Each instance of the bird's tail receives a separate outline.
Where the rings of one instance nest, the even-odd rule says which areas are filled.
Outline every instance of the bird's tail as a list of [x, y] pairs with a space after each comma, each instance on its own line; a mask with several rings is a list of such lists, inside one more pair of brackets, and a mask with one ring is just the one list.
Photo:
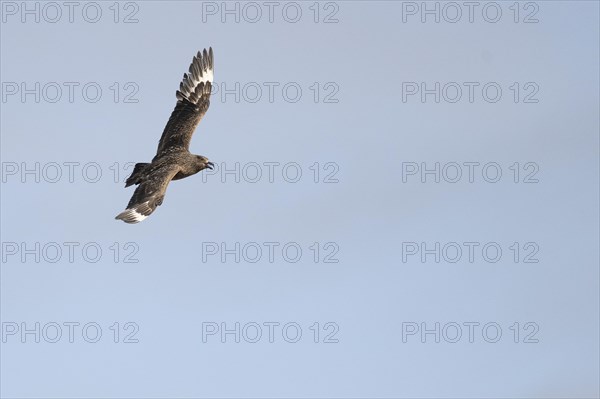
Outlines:
[[125, 187], [128, 187], [133, 184], [140, 184], [142, 180], [141, 181], [143, 171], [149, 163], [137, 163], [134, 167], [133, 171], [129, 177], [130, 178], [127, 178]]

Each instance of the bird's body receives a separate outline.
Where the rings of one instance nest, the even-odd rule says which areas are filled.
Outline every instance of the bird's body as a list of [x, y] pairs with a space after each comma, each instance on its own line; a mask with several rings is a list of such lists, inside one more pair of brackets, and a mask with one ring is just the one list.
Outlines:
[[137, 223], [148, 217], [163, 201], [166, 190], [170, 181], [184, 178], [193, 175], [206, 168], [213, 168], [213, 163], [203, 156], [191, 154], [188, 149], [194, 130], [206, 112], [210, 104], [209, 100], [212, 86], [214, 65], [212, 47], [208, 52], [205, 50], [195, 56], [189, 69], [189, 74], [185, 74], [176, 95], [178, 100], [176, 106], [169, 119], [159, 142], [156, 154], [150, 163], [140, 163], [136, 164], [132, 173], [126, 182], [126, 187], [133, 185], [138, 185], [125, 211], [115, 217], [127, 223]]

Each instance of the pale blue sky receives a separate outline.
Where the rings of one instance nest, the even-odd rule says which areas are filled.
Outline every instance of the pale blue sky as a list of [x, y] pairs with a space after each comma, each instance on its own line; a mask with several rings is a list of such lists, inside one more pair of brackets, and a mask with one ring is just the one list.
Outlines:
[[[229, 13], [221, 20], [222, 2], [173, 1], [118, 2], [97, 2], [101, 15], [95, 24], [96, 6], [78, 2], [70, 23], [66, 6], [57, 11], [38, 4], [40, 21], [22, 11], [20, 2], [2, 2], [1, 34], [2, 288], [1, 396], [17, 397], [599, 397], [599, 272], [598, 265], [599, 53], [598, 2], [498, 2], [501, 18], [493, 24], [495, 6], [479, 2], [469, 23], [466, 6], [459, 22], [449, 23], [454, 11], [440, 2], [440, 23], [427, 14], [421, 23], [421, 2], [360, 1], [276, 3], [270, 23], [268, 7], [258, 1], [262, 17], [252, 24], [256, 10], [240, 2], [240, 23]], [[198, 175], [171, 184], [163, 205], [146, 221], [132, 226], [114, 220], [134, 191], [113, 180], [124, 180], [127, 162], [149, 162], [175, 102], [175, 91], [195, 52], [209, 46], [214, 47], [216, 86], [234, 91], [224, 97], [217, 91], [189, 149], [231, 170], [240, 162], [240, 182], [231, 174]], [[103, 329], [97, 343], [85, 342], [80, 329], [89, 322]], [[407, 334], [410, 327], [440, 325], [440, 338]], [[413, 242], [431, 249], [440, 242], [440, 263], [432, 255], [408, 254]], [[402, 87], [434, 88], [440, 82], [440, 103], [430, 94], [409, 96]], [[233, 335], [206, 335], [222, 322], [230, 329], [240, 322], [240, 344]], [[298, 342], [288, 343], [280, 330], [288, 322], [303, 329]], [[488, 183], [480, 172], [490, 162], [503, 173], [498, 183]], [[481, 91], [485, 85], [503, 90], [498, 102], [486, 101]], [[490, 257], [497, 246], [503, 251], [498, 262], [486, 261], [480, 249], [488, 243]], [[441, 183], [419, 172], [440, 163]], [[503, 335], [493, 344], [493, 329], [483, 338], [482, 326], [500, 326]], [[464, 177], [457, 184], [445, 181], [459, 164]], [[22, 326], [33, 330], [40, 323], [39, 344], [32, 333], [21, 337]], [[221, 243], [239, 253], [221, 259]], [[272, 343], [268, 340], [269, 322], [279, 323]], [[297, 246], [303, 251], [297, 263], [287, 261]], [[248, 342], [259, 324], [263, 334], [257, 343]], [[465, 162], [477, 163], [471, 184]], [[467, 337], [470, 322], [477, 323], [473, 343]], [[403, 172], [416, 164], [420, 171], [403, 179]], [[462, 338], [452, 344], [456, 324], [462, 327]], [[70, 343], [68, 322], [79, 323]], [[450, 262], [458, 245], [463, 255], [456, 263]], [[63, 335], [52, 344], [55, 322]], [[122, 342], [137, 327], [134, 344]], [[453, 104], [456, 87], [462, 87], [463, 97]], [[474, 245], [474, 261], [469, 263], [467, 245]], [[298, 167], [303, 174], [297, 183], [290, 183]], [[258, 163], [262, 179], [251, 183]], [[297, 102], [290, 101], [298, 87], [303, 91]], [[269, 244], [275, 248], [273, 263], [268, 260]], [[474, 87], [473, 102], [468, 101], [468, 85]], [[269, 164], [274, 166], [273, 183], [268, 180]], [[92, 102], [98, 87], [103, 91], [97, 102]], [[257, 246], [263, 255], [253, 264]], [[258, 86], [263, 95], [253, 103]]]

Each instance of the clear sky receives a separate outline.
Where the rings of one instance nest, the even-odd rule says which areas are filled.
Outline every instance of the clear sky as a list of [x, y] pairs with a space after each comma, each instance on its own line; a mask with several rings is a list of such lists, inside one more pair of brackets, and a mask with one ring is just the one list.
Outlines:
[[[2, 397], [599, 397], [599, 116], [599, 7], [596, 1], [479, 2], [467, 3], [365, 1], [237, 3], [233, 2], [167, 1], [49, 3], [1, 1], [1, 16], [1, 323], [1, 392]], [[124, 209], [134, 189], [122, 187], [133, 162], [149, 162], [176, 101], [175, 92], [195, 53], [210, 45], [214, 48], [216, 81], [210, 108], [194, 136], [189, 150], [208, 157], [219, 168], [171, 183], [162, 207], [139, 225], [127, 225], [113, 218]]]

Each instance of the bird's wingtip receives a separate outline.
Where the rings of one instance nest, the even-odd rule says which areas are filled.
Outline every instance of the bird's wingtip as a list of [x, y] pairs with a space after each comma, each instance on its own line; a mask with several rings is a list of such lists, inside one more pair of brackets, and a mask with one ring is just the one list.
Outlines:
[[130, 208], [125, 210], [119, 214], [114, 218], [117, 220], [121, 220], [126, 223], [132, 224], [141, 222], [142, 221], [147, 218], [147, 215], [144, 215], [136, 211], [136, 209]]

